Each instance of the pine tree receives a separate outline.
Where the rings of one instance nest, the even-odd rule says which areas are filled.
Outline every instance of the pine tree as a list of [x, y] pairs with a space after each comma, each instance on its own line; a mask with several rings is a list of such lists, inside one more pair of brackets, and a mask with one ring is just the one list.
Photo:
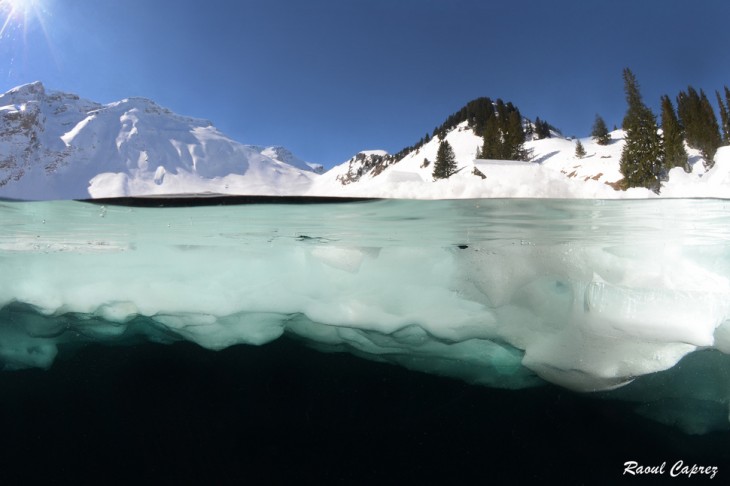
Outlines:
[[525, 129], [525, 134], [529, 139], [533, 139], [534, 129], [534, 128], [533, 124], [528, 122], [528, 123]]
[[576, 139], [575, 154], [577, 158], [581, 159], [586, 156], [586, 151], [580, 140]]
[[[730, 89], [726, 86], [724, 87], [726, 106], [728, 111], [730, 112]], [[727, 142], [727, 144], [730, 144], [730, 138]], [[730, 119], [729, 122], [730, 124]]]
[[594, 141], [600, 145], [609, 145], [611, 138], [611, 136], [608, 130], [605, 122], [601, 116], [597, 114], [593, 126], [591, 135]]
[[669, 96], [665, 95], [661, 97], [661, 124], [663, 133], [664, 149], [664, 169], [668, 171], [675, 167], [682, 167], [686, 172], [690, 172], [690, 167], [688, 163], [688, 156], [684, 146], [684, 134]]
[[662, 145], [654, 115], [648, 107], [642, 101], [637, 80], [632, 72], [627, 67], [623, 72], [624, 84], [628, 108], [623, 121], [623, 128], [626, 132], [625, 142], [620, 161], [620, 171], [624, 177], [623, 182], [623, 188], [638, 187], [646, 187], [658, 193], [660, 187], [658, 177], [660, 173], [662, 164]]
[[[730, 121], [728, 113], [728, 109], [730, 108], [730, 102], [727, 106], [724, 102], [718, 90], [716, 94], [721, 116], [721, 130], [723, 138], [723, 143], [726, 145], [730, 145]], [[730, 98], [730, 90], [725, 86], [726, 95]]]
[[722, 142], [716, 117], [708, 98], [701, 89], [699, 93], [690, 85], [687, 92], [680, 92], [677, 98], [678, 103], [677, 108], [678, 113], [685, 130], [685, 135], [688, 145], [699, 150], [705, 160], [705, 167], [709, 169], [714, 165], [714, 155]]
[[699, 96], [693, 87], [689, 86], [687, 91], [681, 91], [677, 96], [677, 112], [682, 124], [685, 129], [685, 135], [687, 143], [692, 147], [696, 147], [698, 143], [697, 126], [696, 119], [699, 115]]
[[433, 179], [443, 179], [448, 178], [456, 172], [456, 167], [455, 156], [453, 150], [447, 140], [443, 140], [440, 144], [438, 149], [437, 156], [434, 166], [433, 175]]
[[501, 159], [501, 150], [502, 142], [499, 127], [499, 122], [496, 116], [492, 116], [487, 120], [484, 135], [484, 142], [481, 153], [481, 159]]
[[523, 119], [518, 109], [511, 103], [505, 103], [500, 99], [495, 104], [495, 112], [486, 121], [483, 136], [484, 142], [478, 158], [488, 159], [511, 160], [530, 160], [530, 152], [524, 148], [525, 136], [525, 129], [523, 125]]
[[542, 123], [539, 117], [536, 117], [535, 119], [533, 132], [535, 136], [535, 138], [539, 140], [543, 138], [542, 136], [541, 129]]
[[534, 131], [536, 136], [538, 140], [540, 140], [551, 137], [550, 131], [550, 127], [549, 123], [537, 117], [535, 121], [535, 127]]
[[506, 129], [503, 136], [505, 145], [504, 149], [505, 155], [504, 159], [511, 160], [527, 160], [529, 157], [524, 145], [525, 137], [521, 114], [518, 109], [514, 109], [509, 113], [506, 125]]
[[701, 102], [702, 114], [704, 122], [705, 132], [703, 138], [703, 144], [700, 148], [701, 152], [705, 158], [707, 169], [711, 168], [714, 164], [714, 157], [717, 150], [722, 144], [722, 139], [720, 134], [720, 130], [715, 113], [705, 93], [701, 89]]
[[551, 138], [552, 134], [550, 133], [550, 129], [551, 129], [550, 125], [547, 121], [543, 120], [542, 123], [542, 134], [545, 136], [542, 138]]

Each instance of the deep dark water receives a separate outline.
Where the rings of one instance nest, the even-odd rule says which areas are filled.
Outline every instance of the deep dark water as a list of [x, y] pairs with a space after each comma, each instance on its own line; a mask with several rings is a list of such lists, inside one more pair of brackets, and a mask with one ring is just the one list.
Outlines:
[[[468, 484], [529, 484], [545, 481], [566, 484], [646, 484], [650, 478], [659, 484], [686, 483], [688, 478], [621, 476], [624, 461], [634, 460], [647, 465], [671, 464], [680, 459], [687, 463], [720, 467], [713, 483], [724, 483], [730, 475], [730, 434], [690, 436], [630, 413], [630, 404], [592, 399], [552, 387], [515, 391], [493, 390], [364, 360], [345, 354], [327, 354], [314, 351], [293, 340], [281, 339], [262, 347], [238, 346], [214, 353], [188, 343], [118, 347], [92, 345], [57, 361], [49, 371], [0, 372], [0, 484], [116, 483], [133, 484], [150, 481], [183, 484], [379, 483]], [[689, 482], [708, 481], [705, 477], [692, 477]]]

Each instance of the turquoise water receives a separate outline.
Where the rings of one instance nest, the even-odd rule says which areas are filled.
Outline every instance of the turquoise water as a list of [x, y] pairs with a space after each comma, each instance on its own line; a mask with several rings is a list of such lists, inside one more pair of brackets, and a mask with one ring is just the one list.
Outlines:
[[253, 204], [218, 206], [153, 208], [120, 206], [70, 201], [46, 202], [0, 202], [1, 240], [5, 248], [17, 240], [32, 237], [39, 239], [39, 243], [65, 241], [72, 244], [99, 241], [123, 243], [146, 241], [179, 243], [184, 238], [198, 243], [225, 245], [234, 241], [278, 243], [295, 242], [301, 236], [316, 237], [347, 245], [403, 245], [443, 246], [456, 243], [495, 244], [525, 241], [537, 244], [568, 242], [587, 244], [639, 243], [669, 241], [678, 236], [686, 244], [723, 244], [730, 241], [730, 201], [717, 199], [600, 200], [481, 199], [477, 200], [377, 200], [360, 202], [311, 204]]

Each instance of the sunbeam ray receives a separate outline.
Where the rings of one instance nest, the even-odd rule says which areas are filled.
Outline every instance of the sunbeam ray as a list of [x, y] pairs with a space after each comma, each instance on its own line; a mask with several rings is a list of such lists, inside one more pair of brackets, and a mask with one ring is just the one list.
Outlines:
[[12, 72], [16, 59], [27, 59], [34, 44], [44, 46], [48, 49], [54, 64], [58, 68], [58, 56], [51, 42], [47, 26], [49, 14], [49, 0], [0, 0], [0, 47], [9, 54], [8, 77]]

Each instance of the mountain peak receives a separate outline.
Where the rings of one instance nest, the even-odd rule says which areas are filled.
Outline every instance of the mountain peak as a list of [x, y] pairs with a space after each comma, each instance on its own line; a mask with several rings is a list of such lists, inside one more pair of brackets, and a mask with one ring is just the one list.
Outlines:
[[167, 108], [163, 108], [154, 101], [148, 98], [142, 97], [129, 97], [116, 102], [111, 103], [107, 106], [113, 107], [111, 106], [139, 107], [146, 108], [153, 108], [157, 110], [166, 112], [171, 113]]
[[270, 146], [266, 147], [260, 146], [249, 146], [254, 150], [274, 160], [277, 160], [302, 170], [314, 172], [320, 174], [323, 172], [323, 167], [321, 164], [317, 164], [304, 161], [296, 156], [288, 149], [282, 146]]
[[359, 154], [357, 155], [361, 154], [365, 156], [370, 156], [374, 155], [383, 157], [389, 155], [388, 151], [382, 150], [363, 150], [357, 153]]
[[8, 94], [19, 95], [30, 95], [45, 96], [45, 87], [41, 81], [35, 81], [30, 83], [18, 86], [8, 91]]
[[46, 91], [44, 85], [39, 81], [34, 81], [36, 82], [26, 84], [13, 88], [4, 94], [0, 94], [0, 106], [15, 105], [19, 105], [24, 103], [42, 100], [46, 95]]

